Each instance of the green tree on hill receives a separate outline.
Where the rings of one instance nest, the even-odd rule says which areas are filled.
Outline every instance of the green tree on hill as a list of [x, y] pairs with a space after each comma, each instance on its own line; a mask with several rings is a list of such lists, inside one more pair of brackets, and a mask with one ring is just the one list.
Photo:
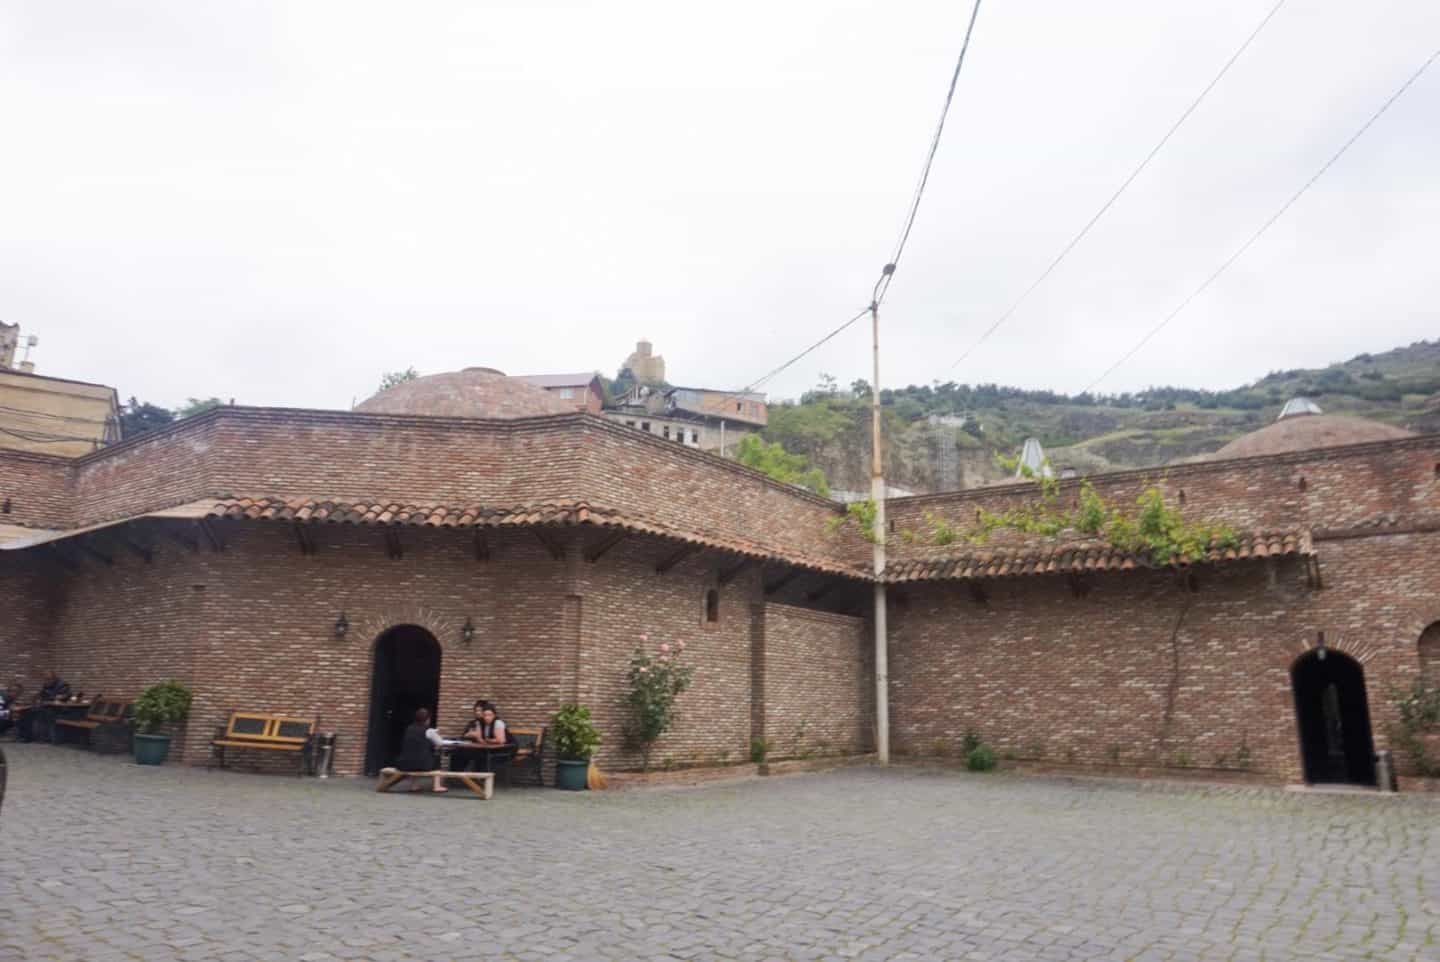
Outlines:
[[758, 470], [778, 481], [802, 487], [828, 498], [830, 491], [828, 483], [820, 470], [812, 467], [804, 456], [788, 453], [780, 443], [766, 442], [757, 436], [750, 435], [741, 439], [735, 448], [735, 458], [741, 463]]

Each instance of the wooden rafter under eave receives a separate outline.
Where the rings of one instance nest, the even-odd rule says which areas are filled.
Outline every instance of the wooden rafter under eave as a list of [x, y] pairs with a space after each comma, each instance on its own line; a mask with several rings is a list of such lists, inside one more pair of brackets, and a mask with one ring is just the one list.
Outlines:
[[536, 527], [531, 529], [536, 538], [546, 549], [553, 560], [564, 560], [566, 549], [563, 541], [541, 528]]
[[665, 574], [687, 558], [704, 549], [702, 545], [687, 543], [658, 562], [655, 567], [656, 574]]
[[628, 532], [621, 530], [616, 530], [585, 550], [584, 557], [587, 562], [593, 563], [597, 561], [617, 545], [628, 537]]
[[773, 595], [805, 573], [803, 569], [797, 568], [792, 568], [791, 570], [774, 581], [766, 583], [763, 587], [764, 594], [769, 595]]
[[113, 557], [102, 552], [85, 537], [73, 538], [73, 542], [77, 548], [85, 554], [101, 562], [107, 566], [113, 566], [114, 562]]
[[841, 579], [835, 578], [830, 578], [814, 590], [807, 593], [805, 597], [807, 601], [812, 603], [820, 601], [823, 598], [839, 585]]
[[757, 563], [756, 559], [752, 558], [746, 557], [730, 567], [719, 572], [717, 577], [718, 583], [722, 585], [729, 584], [742, 573]]
[[153, 563], [154, 547], [146, 540], [135, 538], [136, 526], [132, 523], [126, 525], [115, 535], [115, 539], [127, 550], [147, 563]]
[[215, 527], [210, 520], [202, 518], [196, 523], [214, 552], [219, 552], [224, 551], [226, 546]]

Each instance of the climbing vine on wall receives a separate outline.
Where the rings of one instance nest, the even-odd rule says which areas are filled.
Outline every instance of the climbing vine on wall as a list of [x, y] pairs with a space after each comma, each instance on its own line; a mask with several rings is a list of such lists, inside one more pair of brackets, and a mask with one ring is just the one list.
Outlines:
[[1031, 474], [1038, 486], [1038, 498], [1026, 504], [999, 513], [980, 508], [974, 526], [961, 532], [933, 515], [926, 514], [930, 544], [949, 545], [961, 537], [974, 546], [985, 543], [995, 531], [1006, 529], [1043, 537], [1054, 537], [1068, 531], [1102, 539], [1117, 549], [1147, 556], [1156, 564], [1167, 564], [1183, 558], [1199, 559], [1211, 548], [1224, 549], [1237, 547], [1238, 536], [1229, 525], [1188, 520], [1168, 505], [1158, 485], [1146, 486], [1130, 510], [1110, 505], [1088, 480], [1081, 482], [1075, 506], [1067, 508], [1060, 503], [1059, 483], [1052, 477]]
[[877, 508], [873, 499], [868, 499], [847, 504], [845, 514], [836, 516], [827, 522], [828, 532], [833, 535], [837, 533], [849, 524], [854, 524], [862, 537], [873, 544], [877, 538], [875, 527], [877, 515]]
[[1440, 759], [1431, 758], [1422, 735], [1427, 732], [1440, 730], [1440, 688], [1430, 687], [1422, 680], [1416, 680], [1409, 692], [1394, 695], [1394, 703], [1398, 711], [1400, 722], [1392, 730], [1392, 738], [1398, 746], [1410, 756], [1417, 774], [1423, 777], [1440, 777]]

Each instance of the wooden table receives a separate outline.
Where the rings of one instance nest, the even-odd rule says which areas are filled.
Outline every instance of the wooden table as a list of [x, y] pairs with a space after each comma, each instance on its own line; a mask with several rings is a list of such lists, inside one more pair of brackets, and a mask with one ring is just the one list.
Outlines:
[[18, 723], [18, 716], [25, 711], [35, 711], [39, 713], [36, 724], [30, 728], [31, 739], [48, 741], [55, 744], [57, 736], [54, 721], [58, 718], [77, 712], [82, 716], [88, 713], [94, 702], [88, 701], [47, 701], [34, 703], [29, 706], [20, 706], [11, 711]]
[[446, 739], [438, 748], [440, 759], [439, 767], [443, 770], [450, 770], [452, 752], [456, 751], [475, 752], [481, 753], [484, 759], [485, 772], [491, 773], [493, 768], [492, 762], [495, 756], [507, 753], [514, 754], [514, 745], [485, 745], [467, 741]]

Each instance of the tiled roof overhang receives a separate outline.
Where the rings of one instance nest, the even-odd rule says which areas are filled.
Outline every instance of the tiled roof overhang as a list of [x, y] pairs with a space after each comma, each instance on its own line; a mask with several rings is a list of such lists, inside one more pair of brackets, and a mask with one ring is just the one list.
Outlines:
[[899, 560], [887, 564], [882, 580], [889, 583], [900, 583], [936, 580], [967, 580], [1028, 575], [1073, 574], [1144, 569], [1173, 570], [1204, 564], [1310, 555], [1313, 551], [1310, 534], [1302, 532], [1241, 534], [1235, 547], [1227, 548], [1211, 547], [1203, 557], [1178, 559], [1170, 564], [1157, 565], [1142, 555], [1118, 549], [1104, 542], [1094, 541], [1021, 545], [986, 551], [935, 552], [925, 557]]
[[592, 526], [655, 536], [758, 560], [790, 565], [852, 578], [869, 579], [868, 571], [793, 552], [780, 553], [764, 546], [730, 539], [720, 539], [674, 529], [588, 502], [553, 502], [512, 506], [416, 505], [393, 501], [353, 501], [336, 499], [259, 497], [219, 499], [207, 514], [211, 519], [250, 520], [310, 524], [399, 526], [460, 529], [497, 529], [527, 526], [552, 527]]

